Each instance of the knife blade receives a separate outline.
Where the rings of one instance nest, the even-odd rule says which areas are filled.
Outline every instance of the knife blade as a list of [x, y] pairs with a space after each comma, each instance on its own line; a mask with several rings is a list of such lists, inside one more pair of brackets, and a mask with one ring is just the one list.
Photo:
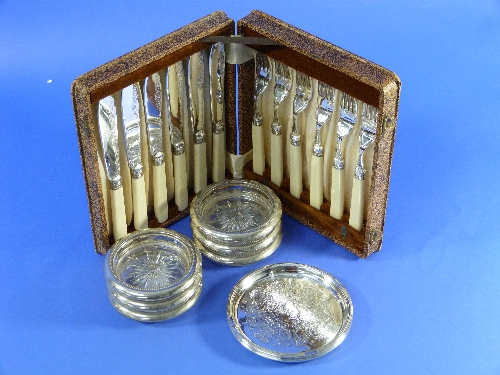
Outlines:
[[153, 159], [153, 189], [154, 209], [155, 215], [159, 223], [165, 222], [168, 218], [168, 199], [164, 159], [163, 145], [162, 122], [161, 110], [162, 100], [162, 90], [159, 73], [156, 73], [146, 78], [144, 86], [144, 101], [149, 149]]
[[148, 227], [147, 207], [143, 167], [141, 160], [140, 116], [139, 111], [140, 86], [135, 83], [128, 86], [122, 90], [122, 114], [123, 126], [125, 137], [125, 144], [127, 160], [132, 173], [132, 186], [134, 225], [135, 229], [144, 229]]
[[[225, 156], [226, 152], [225, 137], [224, 101], [224, 85], [225, 63], [225, 52], [223, 43], [217, 43], [212, 46], [211, 51], [211, 63], [213, 63], [213, 57], [217, 50], [218, 52], [216, 69], [217, 85], [217, 89], [215, 93], [216, 109], [213, 113], [213, 152], [212, 175], [212, 180], [215, 182], [219, 182], [225, 180]], [[212, 76], [211, 78], [211, 89], [212, 87]], [[212, 74], [212, 66], [210, 71]]]
[[127, 229], [123, 191], [120, 169], [117, 122], [116, 119], [116, 108], [112, 96], [109, 96], [99, 101], [98, 114], [98, 125], [103, 153], [105, 171], [108, 179], [111, 185], [111, 196], [112, 226], [113, 236], [116, 241], [127, 234]]
[[205, 60], [203, 51], [201, 51], [191, 57], [190, 72], [190, 77], [191, 87], [196, 87], [196, 99], [194, 99], [194, 94], [192, 90], [193, 118], [194, 152], [194, 192], [197, 193], [207, 186], [207, 175], [206, 148], [204, 127], [205, 107], [204, 103], [205, 97], [204, 89], [205, 85]]
[[184, 78], [182, 61], [168, 67], [166, 73], [167, 119], [169, 123], [174, 167], [174, 201], [177, 206], [179, 211], [185, 210], [188, 206], [187, 172], [186, 163], [185, 145], [183, 137], [182, 115], [183, 85]]

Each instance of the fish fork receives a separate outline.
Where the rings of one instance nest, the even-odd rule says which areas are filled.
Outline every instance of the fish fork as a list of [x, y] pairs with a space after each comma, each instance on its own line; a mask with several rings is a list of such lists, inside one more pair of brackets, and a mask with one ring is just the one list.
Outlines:
[[342, 95], [340, 105], [340, 116], [337, 127], [337, 139], [336, 154], [334, 158], [332, 170], [331, 200], [330, 215], [338, 219], [342, 218], [344, 210], [344, 169], [343, 144], [344, 139], [351, 133], [357, 120], [357, 101], [352, 97], [342, 92]]
[[360, 231], [363, 225], [364, 199], [364, 188], [365, 172], [363, 160], [365, 150], [375, 141], [378, 112], [377, 109], [363, 102], [362, 115], [362, 122], [359, 134], [359, 144], [360, 142], [357, 164], [355, 169], [351, 199], [351, 207], [350, 212], [349, 225]]
[[270, 62], [268, 57], [256, 51], [255, 66], [255, 81], [254, 104], [254, 111], [252, 127], [253, 160], [253, 171], [258, 174], [263, 175], [265, 167], [264, 144], [262, 125], [262, 116], [259, 110], [258, 99], [267, 88], [271, 79], [271, 69]]
[[274, 98], [274, 118], [271, 127], [271, 181], [280, 187], [283, 177], [283, 164], [281, 126], [279, 122], [278, 112], [279, 106], [289, 93], [291, 87], [292, 81], [290, 68], [283, 64], [275, 60], [275, 75]]
[[299, 198], [302, 192], [302, 161], [300, 144], [301, 146], [300, 135], [297, 126], [297, 117], [307, 106], [312, 96], [311, 79], [309, 76], [296, 71], [296, 94], [293, 103], [293, 121], [292, 130], [290, 136], [291, 141], [290, 152], [290, 192], [294, 197]]
[[316, 129], [315, 140], [313, 146], [313, 155], [311, 161], [311, 172], [310, 195], [310, 205], [320, 210], [321, 205], [323, 202], [323, 180], [324, 170], [323, 148], [321, 141], [321, 128], [327, 123], [331, 117], [334, 109], [335, 96], [336, 90], [329, 86], [321, 82], [318, 82], [318, 90], [319, 104], [316, 113]]

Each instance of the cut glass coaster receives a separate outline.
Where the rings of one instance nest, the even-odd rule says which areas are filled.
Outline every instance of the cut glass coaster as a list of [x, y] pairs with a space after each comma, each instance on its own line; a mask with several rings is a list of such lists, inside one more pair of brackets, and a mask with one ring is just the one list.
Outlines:
[[199, 231], [216, 242], [227, 243], [254, 241], [267, 236], [281, 219], [282, 214], [281, 203], [279, 199], [271, 189], [255, 181], [241, 180], [228, 180], [223, 182], [212, 184], [198, 194], [192, 202], [191, 211], [191, 219]]
[[113, 306], [121, 313], [133, 319], [144, 321], [157, 321], [171, 318], [185, 311], [195, 303], [201, 291], [202, 285], [202, 279], [201, 256], [199, 251], [191, 240], [183, 235], [174, 231], [161, 228], [136, 231], [124, 237], [114, 244], [106, 256], [104, 269], [108, 296]]
[[279, 245], [281, 241], [281, 223], [282, 209], [280, 200], [271, 189], [255, 181], [237, 180], [228, 180], [208, 186], [193, 199], [191, 206], [191, 225], [195, 242], [205, 256], [217, 262], [229, 265], [243, 265], [255, 262], [269, 256]]

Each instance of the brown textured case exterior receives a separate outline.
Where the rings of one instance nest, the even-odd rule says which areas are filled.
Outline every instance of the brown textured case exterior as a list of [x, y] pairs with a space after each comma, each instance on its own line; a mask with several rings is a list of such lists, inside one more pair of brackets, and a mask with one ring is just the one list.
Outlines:
[[[248, 37], [264, 37], [279, 42], [282, 46], [252, 45], [250, 47], [268, 56], [378, 108], [380, 113], [374, 151], [374, 163], [370, 191], [367, 221], [362, 231], [358, 231], [348, 225], [349, 217], [346, 213], [341, 221], [329, 216], [329, 202], [324, 203], [319, 211], [309, 205], [308, 191], [304, 192], [299, 200], [289, 194], [289, 181], [285, 179], [280, 187], [275, 185], [270, 181], [268, 169], [263, 176], [254, 174], [249, 164], [245, 170], [245, 177], [259, 181], [271, 187], [281, 199], [284, 211], [296, 219], [346, 248], [363, 259], [381, 248], [387, 202], [389, 181], [395, 136], [395, 127], [398, 109], [401, 84], [399, 79], [393, 72], [316, 37], [260, 11], [252, 11], [249, 15], [238, 22], [239, 33]], [[239, 68], [239, 96], [246, 96], [247, 106], [243, 107], [246, 112], [252, 107], [253, 97], [248, 96], [253, 80], [253, 64], [242, 64]], [[251, 149], [251, 117], [240, 114], [240, 153], [244, 154]]]
[[[184, 27], [127, 54], [101, 66], [77, 78], [72, 85], [72, 96], [83, 171], [87, 192], [95, 248], [98, 253], [104, 254], [113, 242], [113, 238], [108, 234], [103, 196], [98, 164], [96, 140], [98, 138], [94, 132], [95, 119], [92, 110], [92, 104], [103, 98], [116, 92], [133, 83], [144, 79], [148, 76], [209, 46], [211, 44], [198, 42], [202, 37], [217, 35], [231, 35], [234, 31], [234, 21], [228, 18], [224, 12], [215, 12]], [[180, 213], [172, 203], [169, 214], [169, 219], [161, 226], [167, 226], [188, 214], [188, 208]], [[149, 226], [158, 227], [159, 225], [155, 218], [151, 216]]]
[[[289, 194], [288, 182], [285, 178], [281, 187], [274, 185], [270, 180], [268, 171], [262, 176], [254, 174], [249, 167], [245, 168], [245, 177], [259, 181], [271, 187], [281, 199], [285, 211], [291, 216], [363, 258], [380, 249], [384, 224], [401, 82], [394, 73], [279, 20], [260, 11], [252, 11], [249, 15], [238, 22], [238, 33], [247, 36], [271, 38], [282, 46], [263, 46], [251, 45], [250, 47], [378, 108], [380, 113], [374, 155], [374, 168], [370, 189], [369, 211], [365, 228], [360, 232], [348, 226], [348, 213], [340, 221], [329, 216], [329, 202], [325, 203], [319, 211], [308, 205], [309, 198], [307, 190], [299, 200]], [[95, 123], [92, 107], [97, 101], [209, 46], [199, 41], [202, 37], [218, 35], [228, 36], [234, 33], [234, 21], [228, 18], [224, 12], [215, 12], [140, 48], [99, 67], [77, 78], [72, 84], [72, 94], [82, 165], [87, 192], [95, 249], [103, 255], [114, 241], [107, 231], [105, 210], [98, 164]], [[233, 154], [244, 154], [251, 150], [251, 125], [253, 110], [254, 60], [238, 65], [226, 64], [225, 92], [226, 136], [227, 151]], [[188, 209], [181, 212], [172, 204], [167, 221], [160, 226], [167, 226], [188, 214]], [[149, 227], [159, 227], [159, 223], [151, 215]], [[238, 114], [236, 110], [236, 82], [238, 82]]]

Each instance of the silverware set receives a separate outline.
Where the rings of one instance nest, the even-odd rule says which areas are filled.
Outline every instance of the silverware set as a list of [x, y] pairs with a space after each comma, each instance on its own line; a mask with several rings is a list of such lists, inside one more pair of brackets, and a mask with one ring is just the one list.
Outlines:
[[[358, 230], [362, 231], [365, 193], [365, 152], [375, 140], [378, 114], [378, 110], [322, 82], [314, 80], [310, 77], [256, 51], [255, 64], [254, 116], [252, 130], [253, 152], [253, 171], [263, 176], [267, 161], [270, 171], [271, 181], [280, 187], [284, 177], [283, 165], [288, 166], [288, 174], [290, 181], [290, 194], [300, 199], [304, 188], [309, 189], [309, 205], [320, 210], [326, 199], [330, 201], [330, 216], [342, 220], [345, 211], [349, 211], [349, 225]], [[346, 206], [345, 201], [346, 190], [351, 186], [345, 180], [346, 164], [350, 169], [353, 164], [353, 177], [350, 206]], [[263, 94], [269, 86], [273, 88], [272, 104], [269, 94], [266, 101], [262, 100]], [[289, 134], [289, 146], [284, 150], [282, 134]], [[291, 103], [283, 104], [293, 88], [295, 95]], [[264, 118], [262, 113], [270, 110], [273, 104], [273, 118]], [[358, 140], [350, 135], [358, 132]], [[311, 162], [305, 165], [303, 158]], [[269, 145], [265, 142], [266, 138], [270, 139]], [[288, 128], [290, 118], [292, 128]]]
[[[225, 135], [224, 96], [225, 52], [223, 43], [217, 43], [201, 51], [115, 93], [99, 101], [97, 118], [101, 144], [103, 169], [108, 181], [112, 225], [109, 229], [116, 240], [124, 236], [131, 222], [136, 229], [148, 228], [148, 213], [153, 212], [159, 224], [168, 220], [169, 202], [174, 201], [180, 212], [188, 208], [188, 188], [197, 193], [205, 188], [209, 181], [218, 182], [225, 180]], [[366, 179], [365, 163], [371, 160], [366, 151], [375, 140], [378, 114], [377, 109], [262, 54], [256, 52], [255, 61], [254, 110], [252, 123], [253, 171], [263, 176], [267, 163], [270, 168], [271, 181], [280, 187], [285, 177], [289, 177], [291, 195], [300, 199], [304, 188], [309, 190], [309, 205], [320, 210], [326, 198], [330, 201], [330, 216], [342, 220], [345, 210], [349, 211], [349, 224], [357, 230], [362, 230]], [[354, 164], [350, 208], [345, 205], [346, 186], [345, 175], [346, 165]], [[346, 163], [346, 154], [357, 155], [357, 162]], [[357, 141], [349, 135], [359, 132]], [[272, 93], [263, 95], [272, 86]]]
[[[154, 214], [159, 223], [166, 222], [169, 212], [169, 201], [173, 199], [179, 211], [188, 209], [188, 188], [193, 188], [196, 193], [206, 187], [209, 180], [218, 181], [225, 179], [224, 71], [225, 65], [225, 51], [222, 43], [218, 43], [148, 77], [142, 82], [133, 83], [117, 93], [100, 100], [98, 104], [98, 124], [104, 169], [108, 180], [111, 200], [111, 230], [115, 241], [127, 235], [127, 226], [131, 224], [132, 218], [135, 229], [148, 229], [148, 213], [154, 210]], [[131, 197], [121, 182], [130, 179], [131, 175]], [[129, 168], [123, 167], [125, 159]], [[149, 200], [153, 202], [152, 207], [148, 207]]]

